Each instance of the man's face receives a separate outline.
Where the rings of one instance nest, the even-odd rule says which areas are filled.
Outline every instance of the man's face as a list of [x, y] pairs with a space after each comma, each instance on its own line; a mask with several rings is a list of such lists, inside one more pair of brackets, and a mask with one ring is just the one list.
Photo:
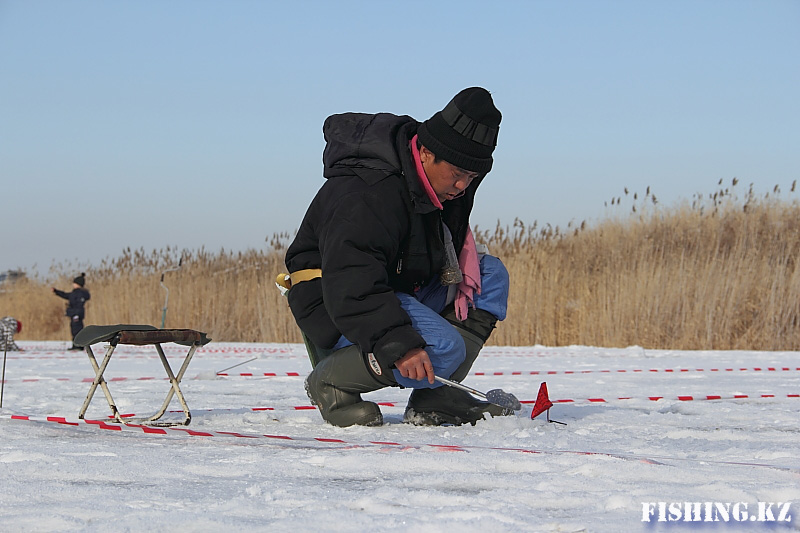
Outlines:
[[465, 190], [470, 184], [479, 174], [475, 172], [467, 171], [451, 164], [441, 159], [435, 163], [435, 155], [423, 145], [420, 150], [420, 158], [423, 168], [436, 195], [440, 202], [444, 202], [461, 196]]

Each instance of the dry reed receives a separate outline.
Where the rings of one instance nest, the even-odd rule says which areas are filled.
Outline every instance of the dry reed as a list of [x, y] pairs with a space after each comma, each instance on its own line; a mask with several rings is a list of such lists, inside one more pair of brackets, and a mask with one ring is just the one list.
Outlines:
[[[476, 229], [476, 237], [505, 262], [511, 276], [509, 315], [489, 341], [501, 345], [551, 345], [638, 346], [668, 349], [729, 349], [800, 350], [800, 272], [796, 265], [800, 244], [800, 208], [796, 201], [782, 200], [777, 189], [772, 194], [757, 198], [751, 189], [740, 199], [733, 193], [735, 186], [670, 208], [661, 207], [649, 190], [642, 199], [635, 194], [629, 214], [608, 217], [593, 227], [543, 228], [517, 221], [509, 228], [498, 225], [493, 232]], [[167, 291], [160, 284], [162, 274], [182, 261], [181, 269], [165, 273], [164, 284], [170, 291], [165, 327], [187, 327], [204, 331], [217, 341], [268, 342], [302, 342], [284, 299], [275, 288], [274, 276], [284, 269], [282, 262], [289, 234], [273, 236], [266, 251], [217, 252], [164, 249], [156, 251], [126, 250], [120, 258], [104, 260], [100, 266], [78, 269], [66, 264], [53, 268], [45, 280], [28, 279], [6, 284], [0, 294], [0, 316], [13, 315], [26, 325], [18, 339], [69, 339], [63, 303], [48, 290], [51, 284], [69, 291], [71, 277], [83, 269], [92, 298], [87, 307], [87, 324], [145, 323], [160, 326]], [[621, 209], [622, 197], [612, 200], [613, 209]]]

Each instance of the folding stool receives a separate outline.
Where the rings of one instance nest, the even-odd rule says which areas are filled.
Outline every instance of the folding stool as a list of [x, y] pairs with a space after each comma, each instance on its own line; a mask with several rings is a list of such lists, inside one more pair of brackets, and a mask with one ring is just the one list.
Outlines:
[[[110, 407], [115, 421], [124, 424], [135, 423], [144, 425], [163, 426], [188, 425], [191, 420], [191, 415], [179, 384], [197, 348], [211, 341], [204, 333], [188, 329], [158, 329], [149, 325], [125, 325], [121, 324], [104, 326], [92, 325], [86, 327], [75, 336], [74, 344], [85, 349], [96, 375], [91, 385], [78, 417], [83, 418], [96, 390], [99, 385], [103, 391]], [[146, 418], [123, 418], [116, 407], [107, 383], [103, 375], [118, 344], [137, 345], [154, 345], [160, 358], [170, 382], [170, 389], [162, 406], [154, 415]], [[190, 347], [177, 374], [174, 374], [161, 345], [167, 341]], [[177, 396], [186, 418], [180, 422], [157, 422], [164, 414], [173, 396]], [[99, 365], [90, 346], [105, 341], [109, 342], [104, 358]]]

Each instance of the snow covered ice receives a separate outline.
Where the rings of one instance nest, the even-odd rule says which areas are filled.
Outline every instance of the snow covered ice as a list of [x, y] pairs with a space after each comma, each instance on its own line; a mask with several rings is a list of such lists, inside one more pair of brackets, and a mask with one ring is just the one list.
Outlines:
[[[381, 403], [386, 423], [383, 427], [338, 428], [325, 424], [304, 393], [303, 379], [311, 369], [303, 345], [216, 343], [198, 349], [180, 385], [193, 415], [189, 427], [149, 434], [136, 427], [115, 431], [77, 420], [94, 373], [84, 352], [66, 352], [67, 343], [22, 341], [23, 352], [8, 352], [0, 435], [0, 521], [3, 531], [404, 531], [460, 532], [577, 531], [599, 532], [684, 530], [697, 524], [642, 521], [644, 502], [745, 502], [754, 510], [758, 502], [791, 502], [792, 522], [708, 524], [725, 530], [798, 529], [800, 518], [800, 359], [797, 352], [699, 352], [581, 347], [486, 347], [464, 383], [480, 391], [501, 388], [522, 400], [529, 414], [540, 383], [546, 380], [552, 402], [551, 417], [569, 425], [548, 424], [544, 414], [532, 421], [526, 413], [459, 427], [416, 427], [401, 423], [409, 390], [384, 389], [363, 396]], [[118, 346], [104, 376], [121, 413], [148, 415], [158, 410], [170, 386], [153, 347]], [[85, 418], [108, 421], [109, 407], [99, 387]], [[164, 345], [176, 373], [186, 348]], [[182, 419], [179, 403], [174, 398], [167, 416]], [[47, 417], [63, 417], [69, 424], [47, 421]], [[96, 344], [98, 359], [105, 352]]]

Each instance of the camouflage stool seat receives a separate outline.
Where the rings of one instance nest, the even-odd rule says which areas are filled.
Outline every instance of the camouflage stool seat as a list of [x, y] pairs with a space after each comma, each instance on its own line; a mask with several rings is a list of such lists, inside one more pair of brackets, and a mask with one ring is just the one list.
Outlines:
[[[157, 426], [188, 425], [191, 420], [191, 415], [179, 384], [197, 348], [211, 341], [204, 333], [188, 329], [159, 329], [149, 325], [132, 325], [121, 324], [108, 326], [91, 325], [86, 327], [77, 334], [74, 340], [75, 345], [84, 348], [96, 375], [78, 416], [82, 420], [98, 386], [103, 390], [115, 421], [126, 424], [134, 423]], [[123, 419], [118, 410], [111, 395], [108, 385], [103, 376], [115, 349], [118, 344], [139, 345], [154, 345], [170, 382], [170, 389], [159, 411], [147, 418], [133, 419], [129, 418]], [[174, 374], [162, 348], [161, 343], [171, 342], [190, 347], [177, 374]], [[185, 417], [182, 422], [157, 422], [165, 412], [174, 395], [181, 404]], [[103, 361], [99, 365], [90, 346], [102, 342], [109, 342]]]

